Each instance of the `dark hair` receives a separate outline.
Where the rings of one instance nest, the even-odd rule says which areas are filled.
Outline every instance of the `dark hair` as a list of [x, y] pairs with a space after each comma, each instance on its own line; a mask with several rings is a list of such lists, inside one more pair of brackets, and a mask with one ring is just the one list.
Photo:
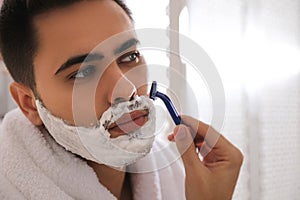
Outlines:
[[[34, 17], [38, 15], [55, 9], [74, 4], [84, 0], [4, 0], [1, 8], [0, 25], [0, 47], [3, 58], [8, 70], [15, 81], [25, 85], [29, 87], [37, 94], [35, 81], [33, 60], [36, 54], [38, 47], [38, 43], [37, 34], [33, 22]], [[114, 0], [127, 14], [132, 21], [131, 12], [122, 0]]]

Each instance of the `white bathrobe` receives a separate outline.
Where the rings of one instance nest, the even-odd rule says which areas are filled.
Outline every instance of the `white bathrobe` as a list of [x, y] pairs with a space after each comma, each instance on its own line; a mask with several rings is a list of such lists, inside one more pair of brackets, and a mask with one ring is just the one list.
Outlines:
[[[36, 127], [29, 122], [19, 109], [16, 109], [7, 114], [3, 120], [0, 127], [0, 200], [5, 200], [10, 199], [17, 200], [21, 199], [40, 200], [64, 200], [79, 199], [83, 200], [116, 199], [107, 188], [99, 183], [96, 175], [92, 168], [89, 167], [86, 162], [67, 151], [56, 143], [49, 135], [46, 131], [42, 132]], [[157, 171], [147, 173], [131, 174], [131, 177], [134, 199], [139, 200], [153, 200], [157, 199], [170, 200], [180, 200], [185, 199], [184, 194], [184, 172], [181, 161], [177, 159], [173, 151], [167, 149], [155, 155], [150, 154], [132, 166], [136, 169], [148, 170], [149, 166], [161, 168], [163, 164], [175, 159], [176, 161]], [[160, 143], [156, 141], [152, 150], [161, 148]]]

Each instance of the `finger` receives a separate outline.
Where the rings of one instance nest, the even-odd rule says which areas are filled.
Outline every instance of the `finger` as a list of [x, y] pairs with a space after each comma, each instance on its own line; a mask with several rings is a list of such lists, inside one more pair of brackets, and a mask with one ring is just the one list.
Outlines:
[[204, 164], [217, 162], [221, 160], [218, 156], [217, 157], [214, 151], [211, 151], [211, 149], [206, 143], [202, 143], [204, 144], [201, 147], [200, 151], [199, 151], [200, 153], [203, 157], [203, 162]]
[[212, 127], [200, 121], [189, 116], [181, 116], [182, 120], [182, 123], [186, 125], [191, 128], [192, 132], [194, 132], [196, 133], [195, 138], [196, 143], [202, 142], [205, 140], [206, 143], [211, 149], [217, 145], [221, 145], [226, 141], [221, 140], [221, 144], [220, 141], [220, 133], [219, 133]]
[[210, 126], [200, 121], [189, 116], [183, 115], [181, 116], [182, 122], [182, 123], [191, 128], [193, 132], [197, 132], [199, 137], [200, 135], [203, 139], [205, 137], [208, 131]]
[[184, 125], [180, 125], [175, 128], [174, 132], [176, 145], [178, 150], [181, 155], [186, 171], [189, 171], [190, 168], [195, 168], [203, 167], [203, 165], [200, 160], [197, 153], [196, 154], [196, 150], [191, 133], [190, 134], [189, 128]]
[[183, 124], [187, 125], [191, 130], [196, 132], [195, 140], [200, 137], [204, 140], [205, 145], [201, 145], [200, 150], [199, 150], [201, 154], [204, 158], [205, 164], [213, 162], [224, 161], [229, 161], [232, 165], [237, 166], [241, 166], [243, 159], [243, 155], [240, 150], [235, 147], [232, 143], [219, 133], [212, 127], [206, 124], [191, 117], [187, 116], [181, 116]]

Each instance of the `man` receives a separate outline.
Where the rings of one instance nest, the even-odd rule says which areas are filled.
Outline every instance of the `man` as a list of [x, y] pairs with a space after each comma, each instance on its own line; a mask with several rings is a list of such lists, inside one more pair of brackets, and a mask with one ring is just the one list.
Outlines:
[[[73, 0], [42, 1], [34, 0], [21, 1], [7, 0], [3, 3], [0, 22], [1, 35], [0, 39], [1, 49], [6, 65], [15, 81], [10, 87], [12, 95], [26, 119], [17, 111], [7, 114], [1, 127], [0, 152], [1, 165], [0, 170], [1, 181], [0, 196], [6, 199], [158, 199], [199, 199], [231, 199], [242, 162], [242, 153], [221, 135], [211, 152], [206, 155], [203, 161], [199, 160], [196, 148], [210, 148], [203, 139], [208, 131], [212, 134], [219, 135], [208, 126], [187, 116], [183, 116], [183, 124], [175, 128], [174, 133], [169, 136], [169, 141], [175, 141], [183, 161], [186, 176], [180, 171], [179, 162], [172, 163], [168, 167], [157, 172], [141, 174], [130, 174], [123, 171], [127, 165], [137, 162], [148, 153], [153, 142], [150, 129], [153, 124], [153, 107], [146, 97], [137, 97], [146, 95], [147, 87], [140, 82], [146, 83], [146, 73], [144, 69], [135, 71], [135, 69], [144, 64], [144, 60], [137, 50], [137, 40], [133, 32], [134, 28], [129, 10], [123, 2], [118, 0], [95, 0], [91, 1]], [[125, 32], [125, 37], [121, 36], [106, 45], [107, 39]], [[201, 139], [194, 144], [192, 134]], [[125, 75], [133, 70], [133, 76]], [[148, 128], [139, 133], [146, 125]], [[118, 150], [125, 147], [126, 151]], [[147, 135], [147, 139], [140, 137]], [[169, 177], [163, 175], [169, 173]]]

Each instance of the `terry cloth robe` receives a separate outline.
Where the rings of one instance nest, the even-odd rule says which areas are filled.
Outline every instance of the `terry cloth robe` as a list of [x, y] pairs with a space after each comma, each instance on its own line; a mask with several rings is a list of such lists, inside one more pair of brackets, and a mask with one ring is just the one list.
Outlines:
[[[54, 141], [47, 131], [41, 131], [35, 126], [23, 115], [19, 109], [15, 109], [6, 115], [1, 124], [0, 131], [0, 200], [17, 200], [21, 199], [38, 200], [69, 200], [73, 199], [88, 200], [109, 200], [116, 199], [108, 189], [99, 182], [95, 173], [92, 168], [87, 165], [86, 161], [77, 157], [63, 148]], [[185, 199], [184, 182], [184, 169], [181, 161], [177, 159], [173, 163], [159, 170], [146, 173], [131, 173], [131, 181], [134, 199], [139, 200], [153, 200], [157, 199], [168, 200], [180, 200]], [[138, 169], [146, 169], [151, 165], [155, 166], [175, 156], [173, 151], [165, 151], [157, 156], [147, 156], [134, 164], [133, 168]], [[152, 150], [159, 149], [161, 144], [159, 142], [155, 142]]]

